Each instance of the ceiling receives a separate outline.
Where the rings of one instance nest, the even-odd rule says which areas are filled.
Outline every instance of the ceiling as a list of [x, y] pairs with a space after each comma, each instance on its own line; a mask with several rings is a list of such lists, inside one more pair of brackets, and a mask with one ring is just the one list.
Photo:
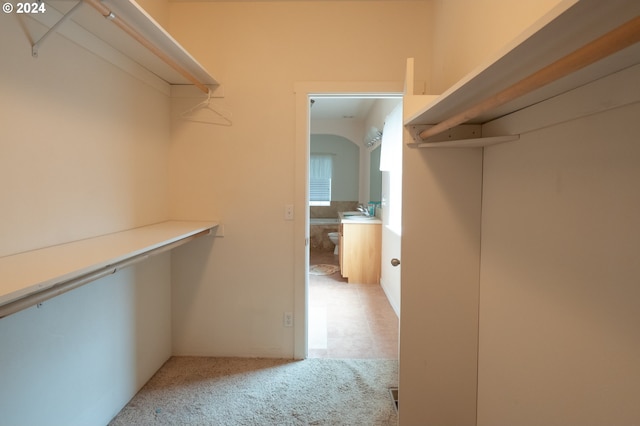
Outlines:
[[310, 119], [364, 119], [367, 115], [377, 98], [367, 97], [357, 97], [353, 98], [345, 97], [312, 97], [313, 104], [310, 110]]

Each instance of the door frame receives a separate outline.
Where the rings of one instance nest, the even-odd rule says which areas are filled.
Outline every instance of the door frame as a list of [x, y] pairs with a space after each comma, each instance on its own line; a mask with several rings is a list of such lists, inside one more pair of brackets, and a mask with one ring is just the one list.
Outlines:
[[309, 115], [310, 97], [317, 96], [345, 95], [350, 96], [404, 96], [404, 81], [399, 81], [379, 82], [299, 82], [294, 84], [295, 104], [295, 153], [294, 188], [294, 209], [296, 213], [294, 221], [294, 319], [294, 334], [293, 339], [294, 359], [305, 359], [308, 354], [308, 281], [309, 255], [309, 221], [308, 166], [310, 146], [310, 120]]

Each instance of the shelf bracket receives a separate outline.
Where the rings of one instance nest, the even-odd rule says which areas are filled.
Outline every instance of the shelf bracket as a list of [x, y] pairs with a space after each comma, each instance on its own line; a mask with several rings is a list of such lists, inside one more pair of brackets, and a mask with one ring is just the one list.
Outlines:
[[446, 131], [424, 139], [419, 135], [434, 125], [409, 125], [405, 127], [413, 139], [413, 143], [406, 144], [412, 148], [468, 148], [488, 146], [499, 143], [514, 141], [519, 139], [519, 135], [488, 136], [482, 137], [482, 124], [463, 124], [451, 128]]
[[79, 1], [76, 5], [60, 18], [58, 22], [57, 22], [37, 41], [32, 45], [32, 57], [37, 58], [38, 56], [38, 51], [43, 42], [53, 33], [56, 31], [59, 26], [63, 23], [80, 7], [83, 2]]
[[423, 140], [420, 134], [426, 130], [430, 129], [434, 125], [414, 125], [406, 126], [415, 144], [430, 143], [440, 143], [454, 140], [471, 139], [482, 137], [482, 124], [463, 124], [451, 128], [444, 132], [438, 134]]

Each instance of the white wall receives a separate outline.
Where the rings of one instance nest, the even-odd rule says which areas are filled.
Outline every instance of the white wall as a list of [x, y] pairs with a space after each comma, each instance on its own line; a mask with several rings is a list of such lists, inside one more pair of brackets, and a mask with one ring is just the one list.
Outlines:
[[475, 423], [476, 405], [478, 298], [480, 250], [480, 224], [482, 169], [482, 151], [478, 149], [458, 150], [428, 150], [412, 149], [405, 146], [403, 154], [402, 271], [400, 338], [399, 420], [401, 425], [469, 425]]
[[[600, 106], [611, 105], [612, 94], [638, 85], [638, 71], [628, 70], [626, 80], [600, 92], [583, 87], [592, 96], [565, 97], [574, 100], [559, 107], [553, 102], [522, 111], [486, 126], [492, 128], [526, 129], [519, 141], [485, 148], [483, 156], [482, 215], [479, 288], [462, 292], [450, 287], [450, 297], [479, 294], [477, 335], [465, 338], [478, 341], [477, 417], [460, 421], [461, 409], [444, 411], [456, 404], [439, 404], [435, 410], [428, 405], [450, 392], [449, 403], [456, 400], [451, 379], [427, 380], [434, 359], [447, 353], [459, 360], [466, 352], [441, 346], [432, 354], [434, 345], [447, 338], [460, 338], [461, 334], [452, 334], [449, 313], [429, 309], [433, 304], [433, 254], [427, 232], [434, 227], [428, 214], [409, 252], [403, 244], [403, 297], [401, 331], [400, 386], [400, 424], [567, 425], [635, 424], [640, 416], [636, 402], [640, 393], [638, 321], [638, 254], [640, 200], [638, 191], [640, 154], [632, 123], [639, 112], [637, 103], [531, 132], [531, 123], [544, 116], [559, 116], [572, 109], [584, 109], [584, 100]], [[447, 76], [461, 77], [478, 64], [477, 48], [491, 52], [508, 40], [509, 32], [532, 22], [554, 3], [489, 1], [439, 1], [432, 86], [445, 89], [452, 83]], [[424, 155], [424, 173], [442, 161], [439, 156], [454, 155], [455, 149]], [[443, 192], [457, 198], [465, 193], [453, 190], [444, 180], [424, 177], [430, 185], [444, 182]], [[460, 237], [461, 226], [435, 241], [446, 251], [451, 236]], [[460, 265], [451, 265], [447, 280], [457, 283]], [[420, 336], [419, 323], [438, 328], [443, 335], [431, 335], [428, 327]], [[464, 392], [473, 379], [469, 377], [454, 385]], [[408, 271], [412, 261], [425, 263], [423, 270]], [[464, 167], [460, 158], [450, 165], [451, 173]], [[409, 196], [424, 194], [424, 186], [417, 186]], [[442, 192], [434, 193], [431, 202], [441, 202]], [[449, 10], [457, 19], [445, 19]]]
[[[0, 171], [0, 256], [157, 222], [168, 218], [168, 195], [169, 101], [167, 97], [56, 34], [44, 42], [37, 59], [32, 58], [29, 38], [38, 39], [45, 30], [25, 16], [20, 23], [17, 14], [0, 15]], [[34, 307], [0, 320], [0, 422], [8, 424], [105, 425], [138, 389], [170, 355], [170, 256], [164, 255], [46, 302], [39, 308]]]
[[[471, 425], [476, 423], [478, 355], [478, 327], [480, 280], [481, 196], [482, 192], [483, 156], [481, 149], [418, 150], [405, 148], [403, 156], [403, 211], [401, 319], [400, 336], [400, 404], [399, 419], [401, 425]], [[504, 0], [444, 0], [434, 2], [433, 55], [428, 63], [433, 68], [427, 94], [436, 94], [444, 91], [549, 9], [550, 5], [539, 1], [515, 2]]]
[[3, 425], [93, 425], [100, 426], [108, 423], [140, 388], [171, 355], [170, 288], [170, 254], [163, 254], [103, 279], [91, 283], [43, 303], [40, 307], [32, 307], [0, 320], [0, 376], [0, 409]]
[[[396, 230], [389, 227], [389, 203], [393, 202], [394, 198], [391, 194], [390, 181], [390, 173], [386, 171], [382, 173], [381, 202], [379, 215], [383, 221], [382, 238], [381, 263], [381, 272], [380, 283], [391, 305], [398, 316], [400, 315], [401, 277], [400, 268], [392, 266], [390, 262], [391, 258], [401, 258], [401, 237]], [[367, 118], [367, 123], [366, 127], [374, 126], [383, 131], [386, 118], [401, 101], [400, 99], [383, 99], [377, 101], [372, 108], [372, 110]], [[398, 197], [394, 197], [397, 203]], [[389, 131], [388, 127], [385, 131]]]
[[[484, 165], [478, 416], [478, 425], [525, 425], [558, 424], [569, 425], [636, 424], [640, 416], [640, 408], [637, 403], [640, 392], [640, 343], [637, 326], [640, 322], [639, 300], [640, 206], [640, 148], [633, 123], [640, 114], [640, 103], [598, 114], [522, 135], [518, 142], [486, 148]], [[638, 72], [626, 85], [638, 84]]]
[[[422, 25], [406, 25], [409, 16], [430, 16], [430, 3], [419, 1], [358, 1], [354, 2], [217, 2], [171, 3], [170, 29], [174, 36], [224, 83], [225, 99], [215, 100], [233, 112], [233, 127], [217, 127], [175, 122], [171, 151], [171, 178], [172, 216], [178, 218], [219, 218], [225, 225], [225, 237], [217, 239], [200, 276], [174, 274], [176, 294], [185, 286], [198, 294], [197, 301], [177, 308], [174, 332], [189, 330], [189, 337], [174, 348], [177, 354], [190, 354], [293, 357], [294, 351], [294, 329], [282, 327], [282, 312], [294, 310], [294, 297], [304, 291], [304, 268], [293, 261], [297, 253], [304, 252], [304, 238], [294, 239], [296, 226], [304, 220], [305, 206], [296, 190], [296, 172], [304, 139], [296, 140], [296, 82], [398, 82], [401, 89], [406, 58], [414, 56], [423, 59], [420, 72], [426, 76], [426, 59], [429, 52], [429, 29]], [[295, 202], [296, 221], [284, 221], [284, 204]], [[180, 251], [184, 259], [198, 256], [195, 246]], [[176, 113], [189, 104], [178, 99], [174, 105]], [[303, 324], [303, 318], [296, 318], [296, 326]]]

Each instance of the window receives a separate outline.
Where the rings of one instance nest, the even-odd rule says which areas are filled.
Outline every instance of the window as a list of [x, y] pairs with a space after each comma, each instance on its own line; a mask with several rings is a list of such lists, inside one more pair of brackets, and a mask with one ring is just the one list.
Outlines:
[[333, 156], [328, 154], [310, 154], [310, 161], [309, 171], [310, 193], [310, 205], [315, 206], [326, 206], [330, 205], [331, 199], [331, 189], [333, 166]]

